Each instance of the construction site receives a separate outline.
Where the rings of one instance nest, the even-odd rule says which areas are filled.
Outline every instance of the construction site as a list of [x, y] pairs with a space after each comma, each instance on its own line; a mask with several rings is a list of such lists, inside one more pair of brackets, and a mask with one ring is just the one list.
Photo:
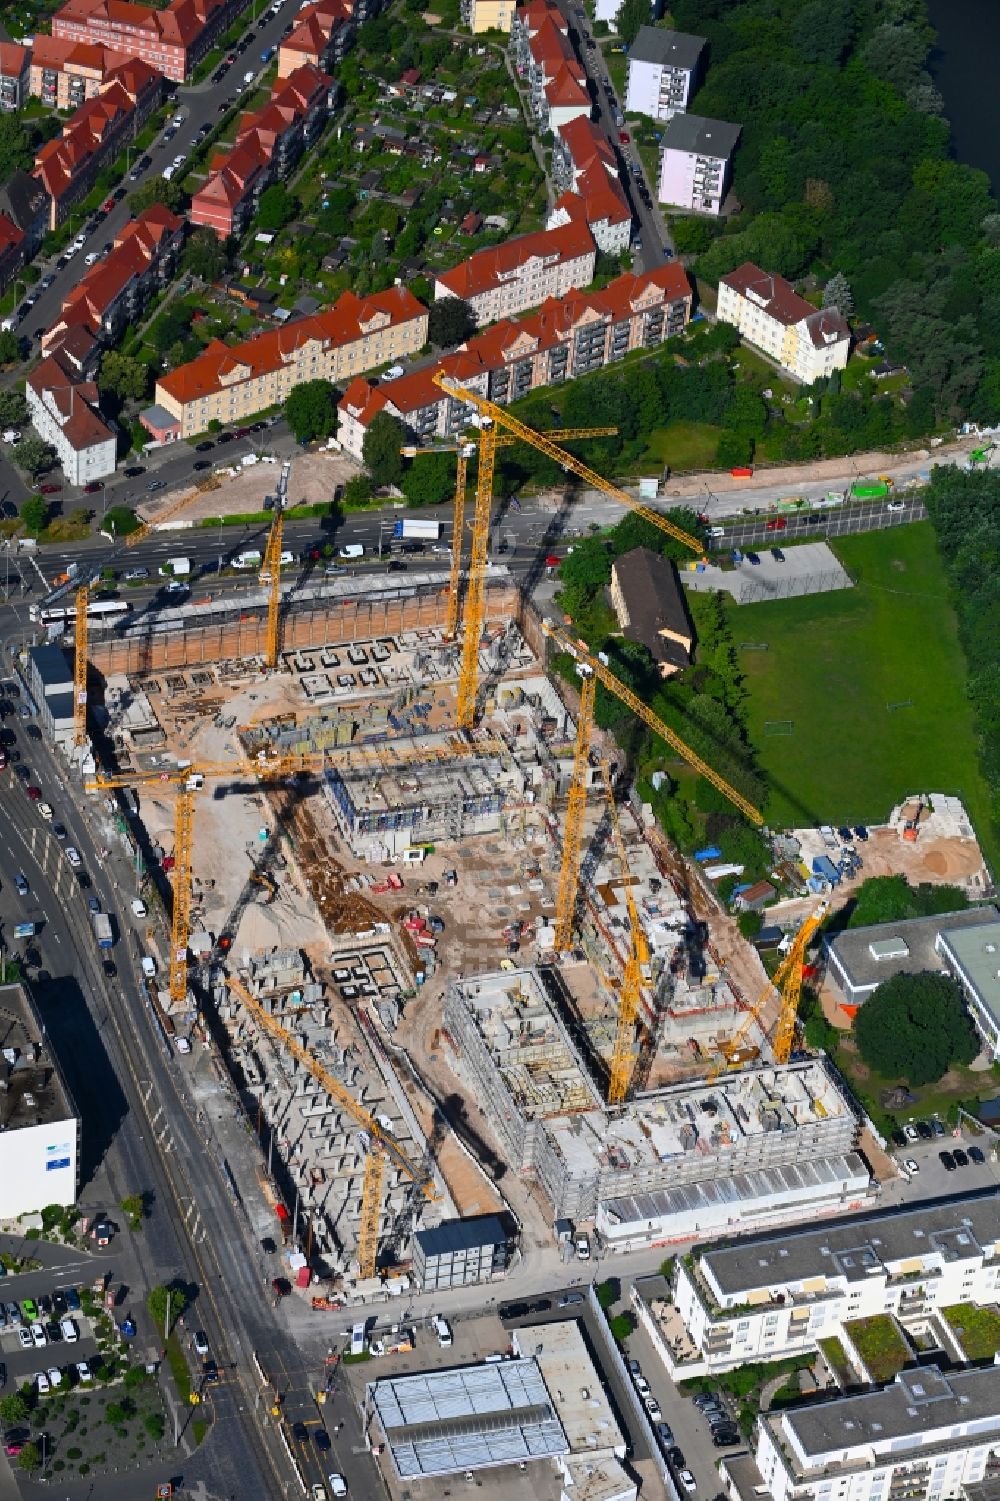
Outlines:
[[[476, 1214], [505, 1211], [525, 1244], [551, 1244], [553, 1218], [593, 1226], [609, 1248], [669, 1237], [675, 1210], [661, 1196], [688, 1189], [736, 1206], [764, 1203], [779, 1175], [813, 1165], [788, 1191], [801, 1203], [828, 1206], [865, 1191], [854, 1110], [824, 1062], [792, 1053], [804, 955], [826, 907], [806, 915], [770, 983], [758, 957], [718, 908], [698, 902], [648, 810], [615, 776], [616, 749], [594, 726], [598, 682], [758, 827], [763, 818], [559, 623], [540, 619], [508, 570], [487, 564], [494, 447], [526, 440], [697, 551], [699, 542], [594, 474], [555, 442], [573, 434], [538, 434], [469, 391], [483, 418], [470, 552], [463, 556], [466, 448], [459, 449], [452, 554], [447, 572], [374, 573], [281, 586], [284, 469], [256, 589], [129, 614], [112, 629], [89, 631], [87, 581], [76, 581], [76, 764], [144, 871], [149, 997], [168, 1047], [215, 1046], [258, 1144], [260, 1188], [274, 1206], [297, 1285], [326, 1284], [317, 1306], [380, 1295], [406, 1276], [412, 1231]], [[575, 691], [545, 671], [552, 649], [576, 661]]]

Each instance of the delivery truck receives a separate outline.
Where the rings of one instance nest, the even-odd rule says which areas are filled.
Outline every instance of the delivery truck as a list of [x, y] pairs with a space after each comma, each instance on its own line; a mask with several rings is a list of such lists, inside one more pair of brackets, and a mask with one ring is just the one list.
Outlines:
[[111, 949], [113, 945], [113, 937], [110, 919], [107, 914], [94, 912], [92, 916], [92, 925], [98, 947], [103, 950]]
[[441, 523], [437, 521], [404, 518], [395, 521], [393, 534], [395, 539], [408, 540], [415, 540], [436, 542], [440, 539]]
[[164, 577], [182, 578], [190, 575], [192, 568], [191, 560], [186, 557], [174, 557], [166, 560], [159, 568], [159, 574]]

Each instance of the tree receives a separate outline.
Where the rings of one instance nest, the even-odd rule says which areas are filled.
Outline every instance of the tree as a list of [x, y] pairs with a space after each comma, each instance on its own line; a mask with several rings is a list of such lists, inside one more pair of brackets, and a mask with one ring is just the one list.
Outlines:
[[162, 204], [175, 214], [185, 205], [187, 197], [179, 182], [159, 176], [149, 179], [129, 195], [128, 202], [133, 215], [137, 216], [155, 204]]
[[[181, 259], [185, 270], [207, 283], [214, 283], [224, 275], [228, 264], [226, 252], [224, 245], [213, 231], [207, 228], [199, 228], [189, 237]], [[169, 340], [166, 347], [175, 341]]]
[[44, 498], [36, 495], [31, 495], [22, 503], [20, 515], [26, 529], [29, 533], [36, 535], [42, 531], [47, 523], [49, 507]]
[[26, 399], [20, 392], [3, 388], [0, 392], [0, 424], [7, 426], [20, 426], [28, 421], [28, 409]]
[[420, 455], [408, 464], [402, 476], [401, 487], [408, 501], [414, 506], [435, 505], [453, 497], [456, 484], [456, 458], [454, 454], [425, 453]]
[[615, 19], [615, 25], [619, 35], [626, 46], [631, 46], [641, 26], [649, 23], [650, 11], [648, 0], [623, 0]]
[[850, 285], [845, 275], [841, 272], [836, 272], [825, 287], [823, 295], [823, 308], [836, 307], [845, 319], [850, 317], [854, 310], [854, 301]]
[[144, 1429], [151, 1439], [158, 1443], [164, 1436], [164, 1420], [161, 1413], [151, 1412], [144, 1416], [142, 1422]]
[[24, 1397], [18, 1392], [12, 1392], [0, 1398], [0, 1418], [6, 1426], [15, 1426], [21, 1424], [27, 1419], [29, 1411], [28, 1405]]
[[4, 113], [0, 118], [0, 181], [6, 182], [15, 171], [30, 171], [33, 164], [34, 153], [31, 134], [29, 130], [17, 115]]
[[360, 509], [369, 504], [373, 498], [373, 491], [370, 477], [366, 474], [355, 474], [350, 477], [345, 484], [342, 499], [346, 509]]
[[887, 1080], [901, 1079], [913, 1088], [938, 1081], [953, 1064], [968, 1065], [976, 1056], [980, 1046], [973, 1026], [966, 1012], [960, 987], [946, 975], [930, 972], [915, 974], [899, 973], [880, 985], [859, 1011], [852, 1031], [863, 1062]]
[[21, 343], [15, 334], [8, 330], [1, 330], [0, 335], [0, 364], [7, 365], [17, 362], [21, 356]]
[[323, 378], [298, 383], [291, 389], [285, 402], [285, 418], [297, 441], [326, 438], [335, 434], [337, 425], [336, 392], [332, 384]]
[[403, 460], [399, 450], [406, 439], [406, 429], [401, 420], [383, 411], [374, 417], [365, 434], [362, 449], [363, 460], [376, 486], [381, 487], [398, 485], [402, 477]]
[[[179, 1318], [185, 1311], [190, 1301], [191, 1291], [187, 1284], [176, 1279], [168, 1285], [159, 1285], [151, 1289], [147, 1296], [147, 1306], [157, 1330], [161, 1332], [173, 1328]], [[169, 1310], [169, 1327], [167, 1326], [168, 1308]]]
[[429, 310], [428, 331], [428, 341], [438, 347], [455, 347], [465, 342], [476, 330], [475, 314], [468, 302], [456, 297], [446, 297], [432, 303]]
[[100, 391], [115, 395], [121, 402], [142, 400], [147, 394], [150, 374], [148, 366], [136, 358], [108, 350], [102, 357], [98, 380]]
[[42, 1457], [39, 1447], [33, 1442], [28, 1442], [22, 1448], [18, 1460], [19, 1466], [27, 1473], [34, 1473], [40, 1469], [42, 1462]]
[[838, 66], [849, 48], [855, 31], [855, 24], [851, 7], [843, 0], [814, 0], [799, 12], [792, 34], [797, 52], [807, 63]]
[[735, 432], [728, 431], [721, 434], [716, 450], [715, 461], [719, 468], [745, 467], [750, 463], [753, 455], [753, 444], [750, 438]]
[[257, 227], [266, 232], [278, 232], [295, 218], [299, 211], [299, 201], [280, 183], [276, 183], [268, 187], [261, 196], [257, 216]]
[[912, 888], [904, 875], [868, 877], [858, 888], [847, 925], [850, 929], [963, 910], [969, 905], [961, 888], [946, 884], [922, 883]]
[[141, 1228], [145, 1213], [145, 1203], [143, 1194], [131, 1194], [121, 1200], [120, 1207], [128, 1220], [130, 1229], [137, 1230]]
[[14, 456], [18, 466], [34, 475], [52, 467], [55, 459], [55, 450], [39, 438], [30, 435], [23, 438], [14, 451]]

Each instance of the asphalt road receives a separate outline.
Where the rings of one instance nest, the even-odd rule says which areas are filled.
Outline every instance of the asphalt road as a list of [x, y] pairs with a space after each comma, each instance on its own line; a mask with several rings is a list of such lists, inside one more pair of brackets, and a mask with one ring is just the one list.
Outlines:
[[[22, 738], [21, 753], [83, 857], [88, 886], [82, 890], [59, 846], [10, 772], [0, 784], [0, 889], [0, 925], [6, 936], [17, 918], [31, 918], [40, 925], [34, 945], [46, 977], [33, 986], [84, 1121], [81, 1201], [115, 1205], [127, 1193], [143, 1188], [153, 1193], [153, 1211], [142, 1234], [131, 1240], [139, 1284], [144, 1288], [178, 1275], [199, 1286], [196, 1322], [207, 1331], [220, 1366], [231, 1371], [248, 1360], [242, 1322], [232, 1311], [235, 1304], [252, 1316], [262, 1303], [256, 1270], [239, 1251], [242, 1233], [222, 1186], [221, 1174], [179, 1100], [169, 1064], [157, 1052], [139, 994], [131, 940], [124, 936], [114, 952], [119, 979], [108, 985], [89, 926], [86, 897], [93, 892], [111, 912], [131, 894], [128, 881], [95, 847], [85, 820], [80, 818], [45, 747]], [[216, 1421], [206, 1446], [207, 1472], [234, 1494], [275, 1494], [275, 1474], [246, 1410], [247, 1402], [235, 1377], [211, 1396]], [[209, 1238], [195, 1246], [186, 1232], [182, 1204], [188, 1196], [196, 1198], [207, 1222], [216, 1228], [225, 1267], [225, 1285]], [[11, 878], [16, 869], [24, 872], [32, 890], [23, 901], [16, 896]], [[129, 935], [129, 918], [117, 911], [118, 932]], [[169, 1143], [155, 1126], [164, 1119], [171, 1121]], [[269, 1335], [266, 1317], [257, 1327]], [[153, 1098], [148, 1115], [143, 1096]]]
[[[569, 23], [580, 61], [591, 83], [591, 95], [594, 106], [592, 117], [606, 136], [618, 161], [620, 178], [633, 212], [633, 240], [638, 236], [642, 248], [633, 256], [637, 271], [650, 271], [663, 264], [672, 245], [665, 223], [656, 206], [656, 184], [649, 184], [638, 152], [633, 143], [620, 142], [621, 129], [615, 124], [614, 110], [620, 107], [624, 115], [624, 105], [615, 95], [600, 46], [587, 47], [591, 24], [582, 7], [574, 4], [572, 0], [559, 0], [560, 7]], [[650, 204], [646, 205], [637, 190], [640, 180], [650, 189]], [[641, 169], [638, 178], [632, 171], [633, 163]]]

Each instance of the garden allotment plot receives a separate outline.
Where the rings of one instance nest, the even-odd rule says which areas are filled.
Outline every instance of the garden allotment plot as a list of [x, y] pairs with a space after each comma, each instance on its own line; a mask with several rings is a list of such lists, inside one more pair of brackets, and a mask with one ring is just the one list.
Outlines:
[[986, 790], [978, 769], [972, 717], [966, 695], [964, 662], [931, 524], [921, 524], [835, 540], [831, 546], [857, 584], [852, 590], [729, 608], [734, 634], [749, 693], [749, 723], [753, 743], [772, 790], [764, 813], [778, 827], [810, 822], [881, 821], [905, 795], [925, 790], [961, 795], [992, 864], [997, 852], [990, 848]]

